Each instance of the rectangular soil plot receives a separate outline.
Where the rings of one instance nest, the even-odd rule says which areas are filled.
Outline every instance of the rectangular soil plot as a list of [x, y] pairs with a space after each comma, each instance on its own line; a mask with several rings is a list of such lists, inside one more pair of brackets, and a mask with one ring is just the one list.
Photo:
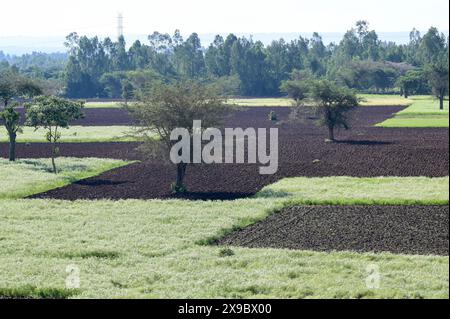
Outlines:
[[285, 209], [281, 212], [270, 216], [265, 220], [233, 233], [218, 241], [219, 245], [242, 246], [253, 248], [277, 248], [320, 251], [390, 252], [397, 254], [432, 255], [449, 255], [449, 206], [299, 206]]

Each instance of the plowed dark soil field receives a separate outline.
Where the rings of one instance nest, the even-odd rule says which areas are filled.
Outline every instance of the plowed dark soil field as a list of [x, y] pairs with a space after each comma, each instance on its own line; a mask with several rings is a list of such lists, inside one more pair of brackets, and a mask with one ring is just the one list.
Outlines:
[[[188, 167], [186, 183], [190, 192], [184, 196], [191, 199], [232, 199], [252, 195], [263, 187], [284, 177], [303, 176], [313, 177], [332, 176], [358, 176], [362, 177], [379, 176], [448, 176], [449, 151], [448, 146], [449, 129], [398, 129], [378, 128], [374, 125], [392, 116], [403, 107], [361, 107], [355, 113], [351, 131], [341, 131], [336, 134], [339, 142], [331, 144], [323, 142], [326, 136], [326, 129], [315, 127], [313, 119], [308, 118], [302, 122], [295, 123], [288, 121], [290, 108], [275, 108], [279, 121], [275, 123], [268, 120], [268, 114], [271, 109], [266, 107], [243, 110], [231, 117], [227, 122], [227, 127], [279, 128], [279, 169], [276, 175], [260, 176], [257, 165], [236, 164], [212, 165], [192, 165]], [[108, 172], [99, 176], [39, 195], [45, 197], [64, 199], [99, 199], [103, 198], [118, 199], [134, 198], [139, 199], [164, 198], [171, 197], [169, 186], [175, 179], [175, 170], [173, 166], [166, 166], [154, 160], [146, 160], [136, 149], [137, 143], [70, 143], [60, 145], [61, 156], [90, 157], [102, 157], [126, 159], [137, 159], [143, 161]], [[111, 109], [92, 109], [93, 115], [89, 115], [79, 123], [85, 125], [111, 125], [130, 120], [126, 112], [112, 116]], [[47, 144], [18, 144], [17, 155], [23, 158], [50, 157], [50, 150]], [[0, 155], [7, 156], [7, 145], [3, 142], [0, 146]]]
[[434, 255], [449, 255], [449, 206], [443, 206], [302, 206], [288, 208], [240, 231], [235, 232], [217, 242], [221, 245], [241, 246], [253, 248], [279, 248], [322, 251], [389, 252], [403, 254]]

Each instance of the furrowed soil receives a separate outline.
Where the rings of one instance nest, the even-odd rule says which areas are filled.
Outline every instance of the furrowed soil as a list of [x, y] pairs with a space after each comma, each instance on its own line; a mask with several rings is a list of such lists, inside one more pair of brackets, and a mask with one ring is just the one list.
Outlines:
[[[435, 177], [448, 176], [449, 151], [448, 146], [449, 129], [393, 129], [374, 127], [374, 125], [391, 117], [403, 107], [360, 107], [353, 115], [352, 129], [348, 131], [338, 131], [336, 135], [339, 141], [335, 143], [325, 143], [326, 129], [314, 126], [314, 119], [306, 117], [302, 122], [288, 121], [290, 109], [278, 107], [273, 109], [278, 114], [278, 122], [268, 121], [269, 108], [251, 108], [238, 112], [227, 120], [226, 127], [257, 128], [268, 128], [275, 127], [279, 129], [279, 169], [275, 175], [264, 176], [259, 174], [259, 165], [237, 164], [223, 164], [211, 165], [197, 164], [188, 166], [186, 184], [190, 192], [182, 196], [188, 199], [234, 199], [253, 195], [265, 186], [285, 177], [305, 176], [309, 177], [340, 176], [370, 177], [381, 176], [424, 176]], [[143, 161], [107, 172], [99, 176], [78, 182], [66, 187], [41, 194], [35, 197], [73, 200], [78, 199], [138, 199], [171, 198], [170, 185], [175, 179], [176, 173], [173, 165], [167, 165], [155, 160], [147, 160], [136, 149], [139, 143], [69, 143], [60, 145], [61, 156], [113, 158]], [[122, 121], [129, 123], [130, 119], [124, 110], [114, 109], [118, 113], [112, 116], [111, 109], [89, 109], [90, 114], [77, 125], [112, 125]], [[50, 157], [51, 151], [48, 145], [43, 143], [33, 143], [17, 145], [17, 155], [22, 158], [43, 158]], [[0, 143], [0, 155], [7, 156], [7, 143]]]
[[437, 255], [449, 256], [449, 206], [300, 206], [287, 208], [282, 211], [271, 216], [260, 222], [233, 233], [219, 240], [216, 244], [230, 246], [242, 246], [252, 248], [276, 248], [323, 251], [389, 252], [398, 254]]

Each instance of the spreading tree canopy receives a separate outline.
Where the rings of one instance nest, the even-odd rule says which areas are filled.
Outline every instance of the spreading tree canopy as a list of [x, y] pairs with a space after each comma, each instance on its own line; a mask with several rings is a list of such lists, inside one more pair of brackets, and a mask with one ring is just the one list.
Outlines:
[[[170, 150], [178, 142], [171, 140], [171, 133], [174, 129], [183, 128], [188, 131], [191, 139], [193, 138], [193, 120], [202, 120], [202, 127], [208, 128], [213, 127], [217, 128], [221, 126], [225, 118], [233, 108], [226, 104], [224, 99], [213, 90], [194, 82], [181, 82], [172, 85], [160, 84], [153, 87], [149, 92], [141, 93], [138, 97], [138, 102], [129, 106], [130, 113], [138, 122], [136, 129], [137, 136], [146, 136], [147, 145], [143, 149], [148, 156], [163, 156], [167, 161]], [[181, 192], [186, 190], [184, 183], [187, 167], [189, 163], [181, 162], [176, 165], [176, 181], [172, 186], [173, 192]]]
[[53, 96], [37, 96], [32, 103], [26, 104], [26, 124], [35, 128], [35, 129], [42, 128], [46, 129], [46, 139], [52, 146], [51, 158], [52, 160], [53, 171], [56, 175], [57, 171], [55, 159], [59, 154], [58, 143], [61, 137], [60, 129], [65, 129], [69, 128], [70, 122], [82, 118], [83, 116], [82, 110], [84, 106], [84, 102], [76, 102]]

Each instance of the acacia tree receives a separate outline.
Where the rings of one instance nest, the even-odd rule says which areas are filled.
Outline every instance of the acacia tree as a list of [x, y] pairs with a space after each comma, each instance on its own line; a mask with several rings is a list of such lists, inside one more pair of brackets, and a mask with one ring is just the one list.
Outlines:
[[37, 130], [39, 128], [43, 128], [47, 131], [46, 136], [47, 141], [51, 143], [52, 149], [51, 156], [53, 171], [57, 175], [57, 168], [55, 163], [55, 159], [59, 154], [58, 143], [61, 137], [60, 129], [65, 129], [69, 128], [69, 123], [74, 120], [80, 119], [84, 116], [82, 110], [84, 106], [84, 102], [76, 102], [53, 96], [39, 96], [31, 103], [26, 104], [26, 115], [27, 117], [26, 124], [33, 127]]
[[288, 94], [288, 96], [294, 100], [294, 106], [300, 107], [302, 103], [307, 97], [308, 90], [308, 86], [311, 81], [314, 77], [308, 71], [304, 71], [294, 70], [291, 74], [290, 79], [282, 82], [280, 89], [283, 92]]
[[[138, 94], [137, 98], [138, 102], [134, 104], [130, 104], [128, 108], [131, 114], [137, 121], [136, 134], [141, 137], [144, 136], [146, 141], [145, 146], [143, 150], [146, 155], [154, 157], [162, 157], [167, 161], [170, 150], [178, 142], [171, 140], [171, 133], [174, 129], [181, 128], [186, 129], [189, 133], [191, 141], [190, 145], [193, 145], [192, 141], [194, 133], [193, 124], [193, 120], [201, 120], [204, 128], [214, 127], [217, 128], [222, 126], [223, 121], [233, 108], [226, 104], [224, 99], [213, 90], [194, 82], [181, 82], [173, 85], [160, 84], [156, 85], [148, 92]], [[171, 188], [174, 193], [186, 192], [186, 188], [184, 183], [187, 167], [189, 163], [182, 161], [176, 165], [176, 182], [172, 184]]]
[[314, 80], [309, 85], [309, 96], [313, 103], [309, 107], [313, 108], [319, 118], [317, 123], [328, 128], [329, 135], [327, 141], [331, 142], [335, 141], [335, 135], [334, 133], [336, 128], [343, 128], [347, 130], [350, 129], [348, 113], [359, 105], [359, 100], [353, 90], [351, 90], [345, 87], [341, 87], [330, 81], [326, 80]]

